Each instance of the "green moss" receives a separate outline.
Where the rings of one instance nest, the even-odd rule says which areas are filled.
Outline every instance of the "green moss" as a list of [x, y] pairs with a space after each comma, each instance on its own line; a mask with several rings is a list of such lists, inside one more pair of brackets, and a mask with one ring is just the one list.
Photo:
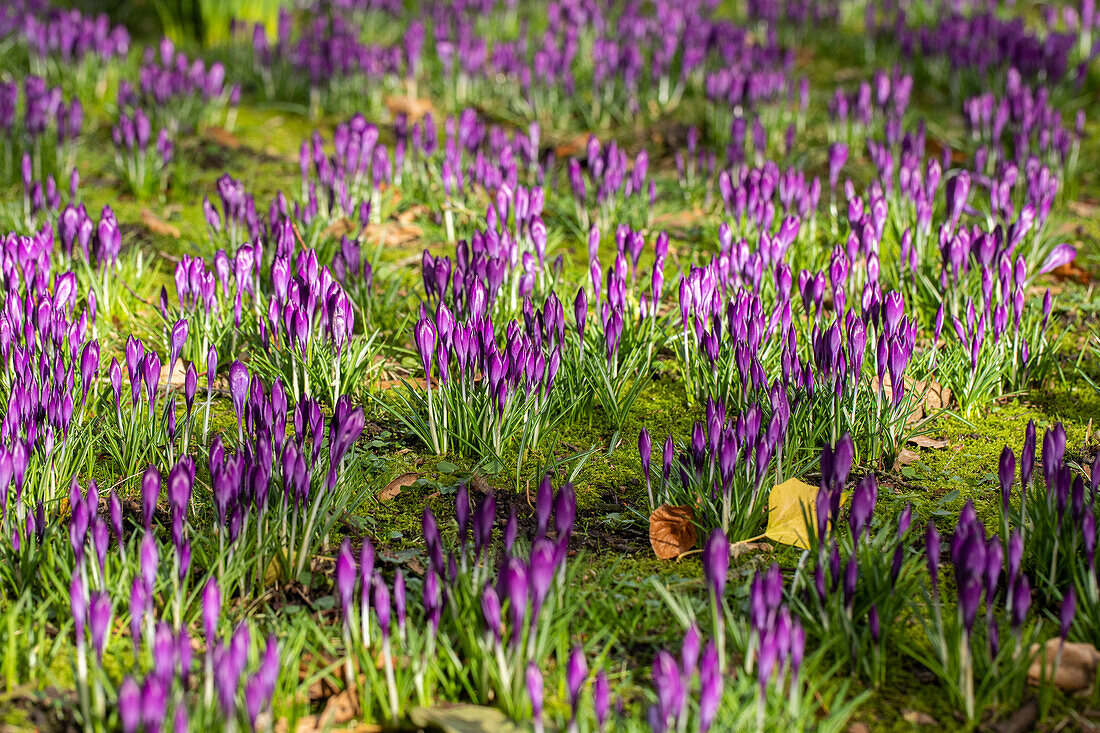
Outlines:
[[948, 441], [945, 447], [918, 449], [919, 458], [908, 466], [900, 468], [885, 482], [889, 490], [880, 492], [880, 502], [886, 515], [899, 513], [906, 502], [913, 502], [916, 521], [935, 519], [941, 531], [951, 531], [959, 511], [968, 500], [974, 502], [979, 517], [990, 529], [999, 526], [1000, 485], [998, 475], [999, 456], [1007, 444], [1019, 458], [1028, 421], [1035, 420], [1038, 439], [1037, 458], [1041, 456], [1042, 432], [1057, 422], [1062, 422], [1067, 432], [1067, 456], [1081, 459], [1095, 448], [1096, 436], [1094, 431], [1089, 446], [1085, 442], [1091, 416], [1099, 406], [1096, 398], [1081, 390], [1030, 394], [1026, 397], [992, 405], [966, 420], [954, 417], [937, 418], [930, 426], [929, 436]]

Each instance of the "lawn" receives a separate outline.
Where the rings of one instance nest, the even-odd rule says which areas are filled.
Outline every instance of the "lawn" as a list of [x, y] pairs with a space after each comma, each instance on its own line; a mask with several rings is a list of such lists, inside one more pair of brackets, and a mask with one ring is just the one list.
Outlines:
[[354, 0], [146, 0], [98, 3], [13, 0], [0, 14], [0, 490], [0, 731], [726, 731], [1091, 730], [1099, 727], [1100, 583], [1095, 561], [1100, 460], [1100, 48], [1095, 4], [961, 1], [545, 2]]

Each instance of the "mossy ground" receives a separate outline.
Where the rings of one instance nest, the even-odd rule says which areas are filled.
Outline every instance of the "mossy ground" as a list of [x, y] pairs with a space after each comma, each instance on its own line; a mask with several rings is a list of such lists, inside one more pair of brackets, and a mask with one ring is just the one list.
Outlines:
[[[562, 424], [557, 432], [557, 458], [593, 449], [577, 475], [579, 591], [586, 599], [590, 618], [577, 618], [577, 634], [584, 635], [590, 620], [611, 635], [612, 676], [625, 683], [644, 678], [656, 649], [676, 644], [682, 632], [653, 588], [655, 581], [685, 600], [704, 598], [701, 564], [697, 553], [672, 562], [654, 559], [646, 537], [645, 488], [635, 442], [641, 426], [648, 428], [656, 446], [669, 434], [684, 439], [700, 410], [690, 405], [674, 373], [661, 371], [634, 405], [618, 436], [617, 449], [606, 451], [614, 433], [599, 410]], [[141, 201], [119, 191], [120, 182], [110, 171], [109, 127], [101, 115], [79, 162], [88, 211], [110, 204], [125, 227], [127, 248], [141, 251], [149, 271], [135, 286], [144, 306], [122, 315], [104, 337], [118, 345], [129, 332], [157, 332], [148, 326], [161, 285], [171, 289], [171, 270], [179, 255], [203, 253], [206, 238], [201, 195], [214, 195], [216, 179], [225, 171], [240, 179], [258, 201], [266, 202], [279, 190], [298, 185], [297, 145], [315, 129], [330, 132], [337, 118], [310, 120], [299, 110], [244, 104], [230, 133], [206, 134], [184, 141], [177, 154], [181, 162], [166, 199]], [[917, 460], [880, 473], [880, 514], [893, 517], [911, 502], [916, 525], [931, 519], [948, 532], [965, 501], [973, 501], [982, 520], [994, 526], [998, 503], [997, 458], [1006, 444], [1019, 453], [1028, 419], [1040, 430], [1060, 420], [1066, 427], [1069, 456], [1083, 463], [1100, 447], [1100, 394], [1078, 374], [1100, 383], [1100, 365], [1087, 355], [1075, 365], [1077, 349], [1064, 358], [1067, 380], [984, 406], [965, 417], [944, 414], [930, 420], [927, 435], [948, 441], [943, 448], [916, 448]], [[426, 507], [443, 520], [444, 531], [453, 533], [453, 498], [459, 482], [478, 479], [497, 490], [499, 499], [529, 522], [538, 466], [551, 456], [529, 455], [517, 485], [512, 454], [494, 476], [475, 461], [459, 455], [429, 456], [385, 410], [368, 401], [367, 449], [350, 471], [371, 488], [369, 499], [343, 526], [347, 534], [371, 536], [385, 556], [397, 562], [413, 562], [422, 548], [419, 523]], [[921, 670], [899, 661], [857, 716], [877, 730], [903, 731], [917, 728], [907, 710], [929, 715], [946, 729], [960, 726], [949, 706]], [[1079, 263], [1094, 274], [1100, 264], [1100, 167], [1085, 165], [1067, 189], [1058, 225], [1080, 247]], [[817, 80], [859, 78], [867, 70], [861, 38], [828, 36], [802, 40], [812, 45], [799, 68]], [[1061, 283], [1057, 316], [1071, 330], [1069, 343], [1079, 348], [1099, 335], [1100, 300], [1093, 284]], [[963, 121], [957, 109], [944, 105], [942, 87], [923, 82], [915, 85], [914, 113], [929, 119], [929, 136], [952, 144], [960, 139]], [[382, 251], [383, 273], [403, 279], [402, 293], [416, 286], [414, 260], [422, 247], [440, 243], [439, 228], [427, 223], [423, 239]], [[789, 547], [743, 555], [735, 561], [734, 597], [744, 603], [752, 571], [774, 560], [789, 569], [799, 558]], [[628, 149], [657, 137], [668, 149], [687, 126], [678, 118], [650, 130], [619, 128], [608, 131]], [[691, 226], [677, 231], [673, 252], [689, 260], [693, 251], [714, 248], [709, 229]], [[804, 166], [816, 173], [824, 168], [824, 136], [819, 128], [807, 132]], [[33, 723], [27, 710], [0, 700], [0, 724], [19, 730]], [[235, 426], [227, 402], [219, 399], [213, 420], [214, 431], [232, 432]], [[142, 222], [145, 209], [179, 230], [179, 237], [152, 231]], [[1100, 123], [1091, 121], [1084, 158], [1098, 160]], [[410, 472], [416, 479], [385, 501], [378, 494], [395, 479]], [[410, 342], [395, 361], [398, 369], [415, 367]], [[114, 484], [119, 478], [103, 465], [92, 472], [101, 484]], [[656, 166], [672, 167], [667, 148], [651, 156]], [[19, 201], [22, 191], [12, 186], [4, 193], [7, 200]], [[561, 251], [581, 251], [576, 243], [566, 243]], [[321, 578], [315, 585], [321, 592], [330, 585]], [[66, 670], [52, 684], [64, 687]], [[561, 131], [564, 140], [582, 130]], [[123, 487], [135, 492], [136, 480]]]

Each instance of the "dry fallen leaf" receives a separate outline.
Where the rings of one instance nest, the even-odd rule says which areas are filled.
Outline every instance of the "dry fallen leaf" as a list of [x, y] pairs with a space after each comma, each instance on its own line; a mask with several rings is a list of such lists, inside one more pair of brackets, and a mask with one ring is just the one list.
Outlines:
[[700, 223], [705, 217], [705, 213], [699, 209], [692, 209], [660, 214], [654, 218], [654, 222], [655, 226], [665, 229], [688, 229]]
[[418, 121], [428, 113], [433, 111], [433, 107], [430, 99], [426, 98], [416, 98], [408, 96], [393, 96], [385, 98], [385, 104], [392, 115], [396, 116], [400, 114], [405, 114], [408, 118], [410, 123]]
[[145, 208], [141, 210], [140, 214], [143, 225], [152, 233], [161, 236], [167, 236], [178, 239], [181, 235], [180, 230], [175, 226], [166, 222], [149, 209]]
[[1048, 681], [1053, 669], [1053, 682], [1058, 688], [1068, 691], [1079, 691], [1089, 689], [1095, 680], [1097, 665], [1100, 660], [1100, 653], [1094, 645], [1086, 643], [1065, 643], [1061, 651], [1061, 658], [1056, 671], [1054, 666], [1062, 642], [1060, 638], [1053, 638], [1044, 643], [1042, 655], [1037, 644], [1033, 644], [1031, 648], [1033, 659], [1028, 671], [1028, 679], [1031, 684], [1039, 685], [1045, 673]]
[[186, 372], [186, 367], [182, 360], [177, 360], [170, 375], [169, 372], [169, 364], [163, 363], [161, 368], [159, 384], [163, 385], [166, 381], [170, 388], [181, 388], [185, 386]]
[[771, 490], [768, 508], [768, 521], [766, 537], [778, 543], [807, 549], [806, 526], [807, 516], [812, 527], [816, 522], [816, 497], [818, 489], [795, 478], [791, 478]]
[[468, 704], [449, 705], [426, 708], [415, 708], [409, 711], [409, 718], [415, 726], [422, 728], [437, 729], [447, 733], [519, 733], [527, 728], [520, 727], [498, 708]]
[[1090, 273], [1075, 263], [1071, 262], [1062, 265], [1051, 271], [1050, 275], [1059, 281], [1072, 280], [1079, 282], [1083, 285], [1087, 285], [1091, 279]]
[[430, 214], [430, 208], [423, 204], [415, 204], [397, 215], [396, 219], [399, 224], [406, 225], [412, 224], [419, 218]]
[[[382, 244], [389, 246], [398, 247], [419, 240], [422, 236], [422, 229], [413, 223], [405, 225], [391, 222], [387, 222], [380, 224], [369, 224], [364, 231], [364, 240], [370, 244]], [[421, 255], [417, 255], [417, 261]]]
[[355, 233], [359, 226], [353, 221], [346, 217], [341, 217], [328, 226], [322, 233], [323, 239], [328, 237], [337, 238]]
[[748, 553], [756, 551], [768, 551], [772, 549], [772, 545], [766, 542], [760, 542], [741, 541], [730, 544], [730, 554], [731, 560], [736, 560], [741, 556]]
[[922, 383], [918, 382], [916, 388], [925, 393], [923, 404], [924, 409], [928, 413], [934, 413], [949, 406], [952, 402], [952, 393], [949, 388], [934, 382]]
[[586, 151], [589, 135], [584, 133], [580, 133], [556, 146], [554, 151], [557, 158], [564, 159]]
[[318, 715], [311, 715], [300, 719], [296, 729], [296, 733], [311, 733], [328, 730], [335, 726], [348, 722], [355, 718], [358, 711], [358, 702], [352, 689], [347, 689], [328, 698], [323, 711]]
[[661, 505], [650, 515], [650, 541], [656, 556], [662, 560], [675, 558], [694, 548], [697, 540], [693, 511], [690, 506], [679, 506]]
[[895, 461], [893, 469], [897, 469], [909, 465], [915, 462], [919, 459], [919, 453], [907, 448], [902, 448]]
[[401, 494], [403, 488], [413, 485], [419, 478], [417, 474], [412, 472], [402, 474], [388, 483], [379, 493], [378, 499], [384, 502], [389, 501]]
[[941, 439], [933, 438], [925, 435], [909, 437], [908, 442], [921, 448], [934, 449], [940, 449], [945, 448], [949, 445], [949, 441], [945, 439]]
[[234, 134], [224, 128], [216, 126], [212, 126], [205, 129], [205, 136], [221, 146], [230, 149], [237, 149], [241, 147], [241, 142]]
[[938, 722], [930, 715], [922, 711], [906, 710], [902, 710], [902, 716], [905, 721], [915, 725], [938, 726]]

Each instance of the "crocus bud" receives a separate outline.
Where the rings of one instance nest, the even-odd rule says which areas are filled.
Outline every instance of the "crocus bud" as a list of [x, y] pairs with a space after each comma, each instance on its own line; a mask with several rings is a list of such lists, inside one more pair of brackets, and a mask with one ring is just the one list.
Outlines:
[[543, 680], [542, 675], [537, 665], [532, 661], [527, 667], [525, 676], [526, 680], [528, 694], [530, 698], [532, 707], [532, 716], [536, 733], [540, 733], [543, 729], [542, 719], [543, 707]]
[[337, 558], [336, 569], [336, 582], [338, 592], [346, 623], [350, 623], [356, 580], [356, 573], [355, 560], [352, 553], [349, 540], [345, 538]]
[[588, 666], [582, 649], [578, 646], [574, 646], [569, 658], [566, 672], [568, 693], [574, 717], [576, 714], [581, 691], [588, 674]]
[[1011, 624], [1014, 631], [1018, 631], [1021, 627], [1026, 617], [1031, 601], [1030, 585], [1026, 575], [1022, 575], [1012, 590], [1012, 613]]
[[729, 563], [729, 543], [723, 532], [719, 529], [715, 529], [707, 541], [703, 555], [704, 570], [709, 587], [716, 598], [722, 599], [727, 578]]
[[376, 572], [373, 579], [372, 588], [373, 592], [372, 603], [383, 640], [388, 639], [390, 631], [391, 611], [389, 590], [380, 573]]
[[143, 514], [146, 530], [150, 528], [158, 501], [161, 488], [161, 477], [159, 472], [154, 466], [150, 465], [145, 471], [142, 482], [142, 500]]
[[1075, 587], [1070, 585], [1063, 599], [1060, 609], [1059, 617], [1060, 625], [1060, 634], [1062, 642], [1064, 643], [1070, 630], [1075, 616], [1076, 604], [1076, 592]]
[[1014, 482], [1015, 468], [1015, 457], [1011, 448], [1006, 445], [1002, 451], [999, 462], [999, 476], [1001, 488], [1002, 506], [1003, 511], [1007, 512], [1011, 495], [1012, 486]]
[[141, 722], [141, 691], [132, 677], [127, 676], [119, 689], [117, 705], [123, 733], [135, 733]]
[[220, 614], [221, 600], [219, 587], [215, 578], [211, 577], [207, 582], [204, 588], [202, 598], [202, 607], [204, 630], [207, 639], [212, 640], [216, 638], [217, 627]]
[[188, 321], [185, 319], [179, 319], [172, 327], [170, 338], [170, 347], [169, 374], [174, 369], [174, 365], [180, 354], [188, 334]]
[[650, 436], [647, 430], [643, 427], [639, 434], [638, 442], [639, 452], [645, 477], [648, 485], [650, 478], [650, 465], [652, 449], [652, 444]]
[[930, 520], [927, 526], [926, 537], [925, 543], [928, 569], [934, 595], [938, 593], [938, 576], [940, 553], [940, 537], [933, 521]]
[[482, 614], [486, 629], [494, 638], [498, 643], [501, 638], [501, 611], [499, 598], [492, 585], [487, 583], [483, 589], [481, 601]]
[[707, 733], [715, 720], [721, 701], [724, 682], [724, 677], [721, 671], [718, 653], [713, 641], [708, 641], [707, 645], [703, 652], [699, 669], [700, 679], [699, 710], [699, 729], [701, 733]]

